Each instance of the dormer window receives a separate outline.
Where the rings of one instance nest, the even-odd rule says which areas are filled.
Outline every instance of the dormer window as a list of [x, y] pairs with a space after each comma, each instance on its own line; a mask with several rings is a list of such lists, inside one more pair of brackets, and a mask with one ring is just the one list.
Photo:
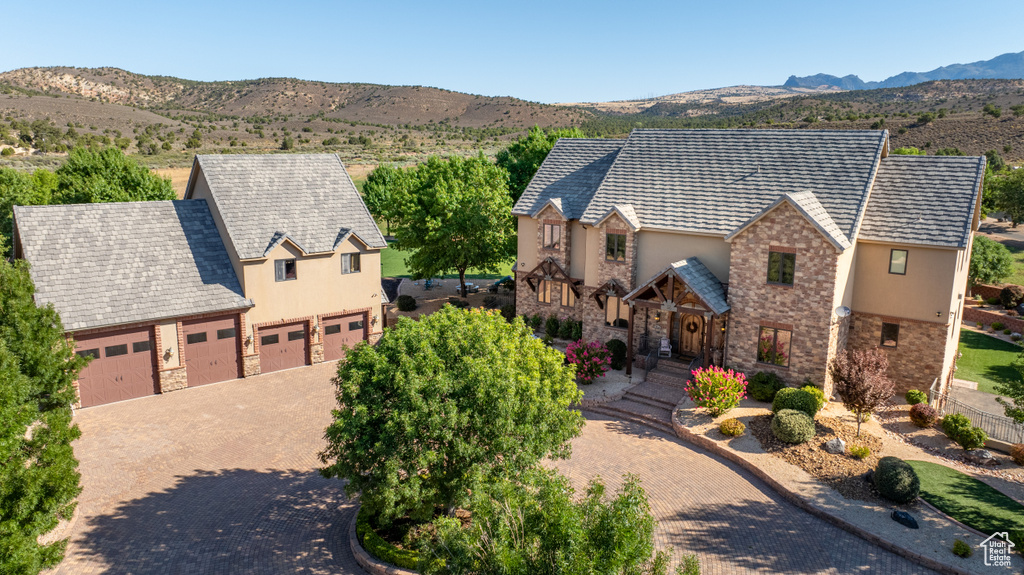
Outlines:
[[544, 249], [552, 249], [556, 250], [561, 248], [560, 240], [561, 232], [561, 225], [557, 224], [551, 224], [545, 223], [543, 226], [543, 245]]
[[297, 279], [296, 264], [296, 259], [282, 259], [280, 260], [275, 260], [275, 281], [279, 282], [284, 281], [288, 281]]
[[342, 268], [342, 274], [356, 273], [360, 272], [360, 253], [353, 253], [351, 254], [344, 254], [341, 256]]

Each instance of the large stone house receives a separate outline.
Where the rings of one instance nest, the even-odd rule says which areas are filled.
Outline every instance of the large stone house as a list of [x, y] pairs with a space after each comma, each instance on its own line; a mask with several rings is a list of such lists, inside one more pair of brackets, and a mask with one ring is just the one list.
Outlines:
[[93, 358], [78, 379], [81, 406], [90, 406], [341, 358], [346, 348], [361, 340], [379, 339], [384, 319], [380, 272], [380, 250], [387, 245], [337, 155], [197, 155], [184, 199], [175, 201], [14, 207], [14, 256], [29, 261], [38, 304], [53, 304], [75, 344], [77, 353]]
[[832, 393], [826, 365], [842, 349], [880, 348], [888, 354], [891, 374], [900, 391], [947, 383], [954, 369], [973, 230], [977, 230], [984, 157], [890, 156], [887, 131], [756, 130], [636, 130], [625, 140], [563, 139], [557, 143], [512, 211], [518, 217], [517, 310], [520, 314], [556, 315], [582, 321], [584, 339], [629, 341], [629, 368], [662, 355], [690, 366], [725, 365], [747, 372], [772, 371], [793, 385], [809, 379]]

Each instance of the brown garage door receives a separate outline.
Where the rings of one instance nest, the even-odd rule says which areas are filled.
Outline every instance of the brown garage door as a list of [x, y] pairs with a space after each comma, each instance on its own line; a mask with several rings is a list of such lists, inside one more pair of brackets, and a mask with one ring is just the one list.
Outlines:
[[346, 349], [351, 349], [357, 343], [366, 339], [366, 314], [355, 314], [345, 316], [323, 319], [321, 327], [323, 331], [324, 353], [324, 359], [328, 361], [342, 359]]
[[259, 354], [260, 358], [261, 374], [279, 370], [302, 366], [307, 364], [308, 351], [307, 346], [307, 322], [301, 322], [279, 326], [259, 328], [258, 333], [260, 348]]
[[184, 322], [182, 327], [185, 340], [185, 348], [184, 353], [188, 386], [190, 387], [240, 378], [240, 363], [239, 359], [240, 349], [238, 337], [238, 316], [225, 316], [217, 318]]
[[88, 407], [155, 394], [158, 389], [155, 366], [155, 353], [151, 328], [118, 331], [80, 337], [76, 337], [76, 354], [94, 358], [79, 374], [79, 393], [82, 407]]

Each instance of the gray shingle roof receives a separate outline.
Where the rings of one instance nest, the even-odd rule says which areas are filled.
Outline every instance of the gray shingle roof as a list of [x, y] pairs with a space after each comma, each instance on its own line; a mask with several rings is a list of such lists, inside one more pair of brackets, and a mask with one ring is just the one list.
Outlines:
[[685, 284], [705, 302], [714, 314], [719, 315], [731, 309], [728, 303], [723, 285], [713, 273], [696, 256], [670, 264], [667, 268], [658, 272], [638, 287], [623, 297], [624, 300], [629, 300], [649, 287], [649, 283], [663, 274], [670, 271], [674, 272]]
[[594, 223], [615, 204], [632, 204], [643, 227], [726, 235], [785, 193], [811, 190], [846, 237], [854, 237], [886, 138], [885, 131], [764, 130], [634, 130], [622, 148], [580, 219], [584, 223]]
[[544, 206], [549, 199], [560, 198], [563, 214], [569, 219], [579, 219], [605, 174], [626, 140], [584, 139], [573, 139], [563, 138], [557, 142], [514, 207], [512, 213], [516, 215], [532, 215]]
[[603, 222], [613, 214], [617, 214], [635, 230], [641, 229], [641, 224], [632, 205], [630, 204], [618, 204], [611, 207], [605, 214], [598, 218], [596, 224], [599, 224]]
[[333, 252], [342, 240], [352, 234], [372, 248], [385, 248], [386, 243], [339, 158], [332, 154], [288, 154], [284, 155], [198, 155], [195, 160], [205, 176], [231, 241], [241, 259], [262, 258], [286, 236], [307, 253]]
[[852, 244], [817, 199], [813, 192], [805, 191], [794, 193], [785, 193], [774, 202], [728, 234], [725, 239], [728, 241], [782, 203], [787, 202], [801, 213], [840, 251], [850, 248]]
[[903, 156], [895, 155], [882, 159], [858, 238], [868, 240], [961, 248], [965, 248], [969, 240], [977, 195], [985, 169], [985, 157], [919, 156]]
[[227, 253], [206, 202], [201, 200], [112, 203], [14, 207], [18, 236], [36, 288], [37, 304], [52, 303], [61, 316], [66, 330], [70, 331], [251, 307], [253, 302], [245, 299]]

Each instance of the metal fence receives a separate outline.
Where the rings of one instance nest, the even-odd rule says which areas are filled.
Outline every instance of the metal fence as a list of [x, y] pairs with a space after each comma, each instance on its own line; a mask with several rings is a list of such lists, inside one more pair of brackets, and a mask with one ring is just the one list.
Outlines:
[[979, 427], [985, 431], [991, 439], [1011, 443], [1024, 443], [1024, 425], [1016, 423], [1013, 419], [1000, 415], [988, 413], [947, 396], [944, 400], [939, 411], [944, 415], [958, 413], [963, 415], [969, 419], [973, 426]]

